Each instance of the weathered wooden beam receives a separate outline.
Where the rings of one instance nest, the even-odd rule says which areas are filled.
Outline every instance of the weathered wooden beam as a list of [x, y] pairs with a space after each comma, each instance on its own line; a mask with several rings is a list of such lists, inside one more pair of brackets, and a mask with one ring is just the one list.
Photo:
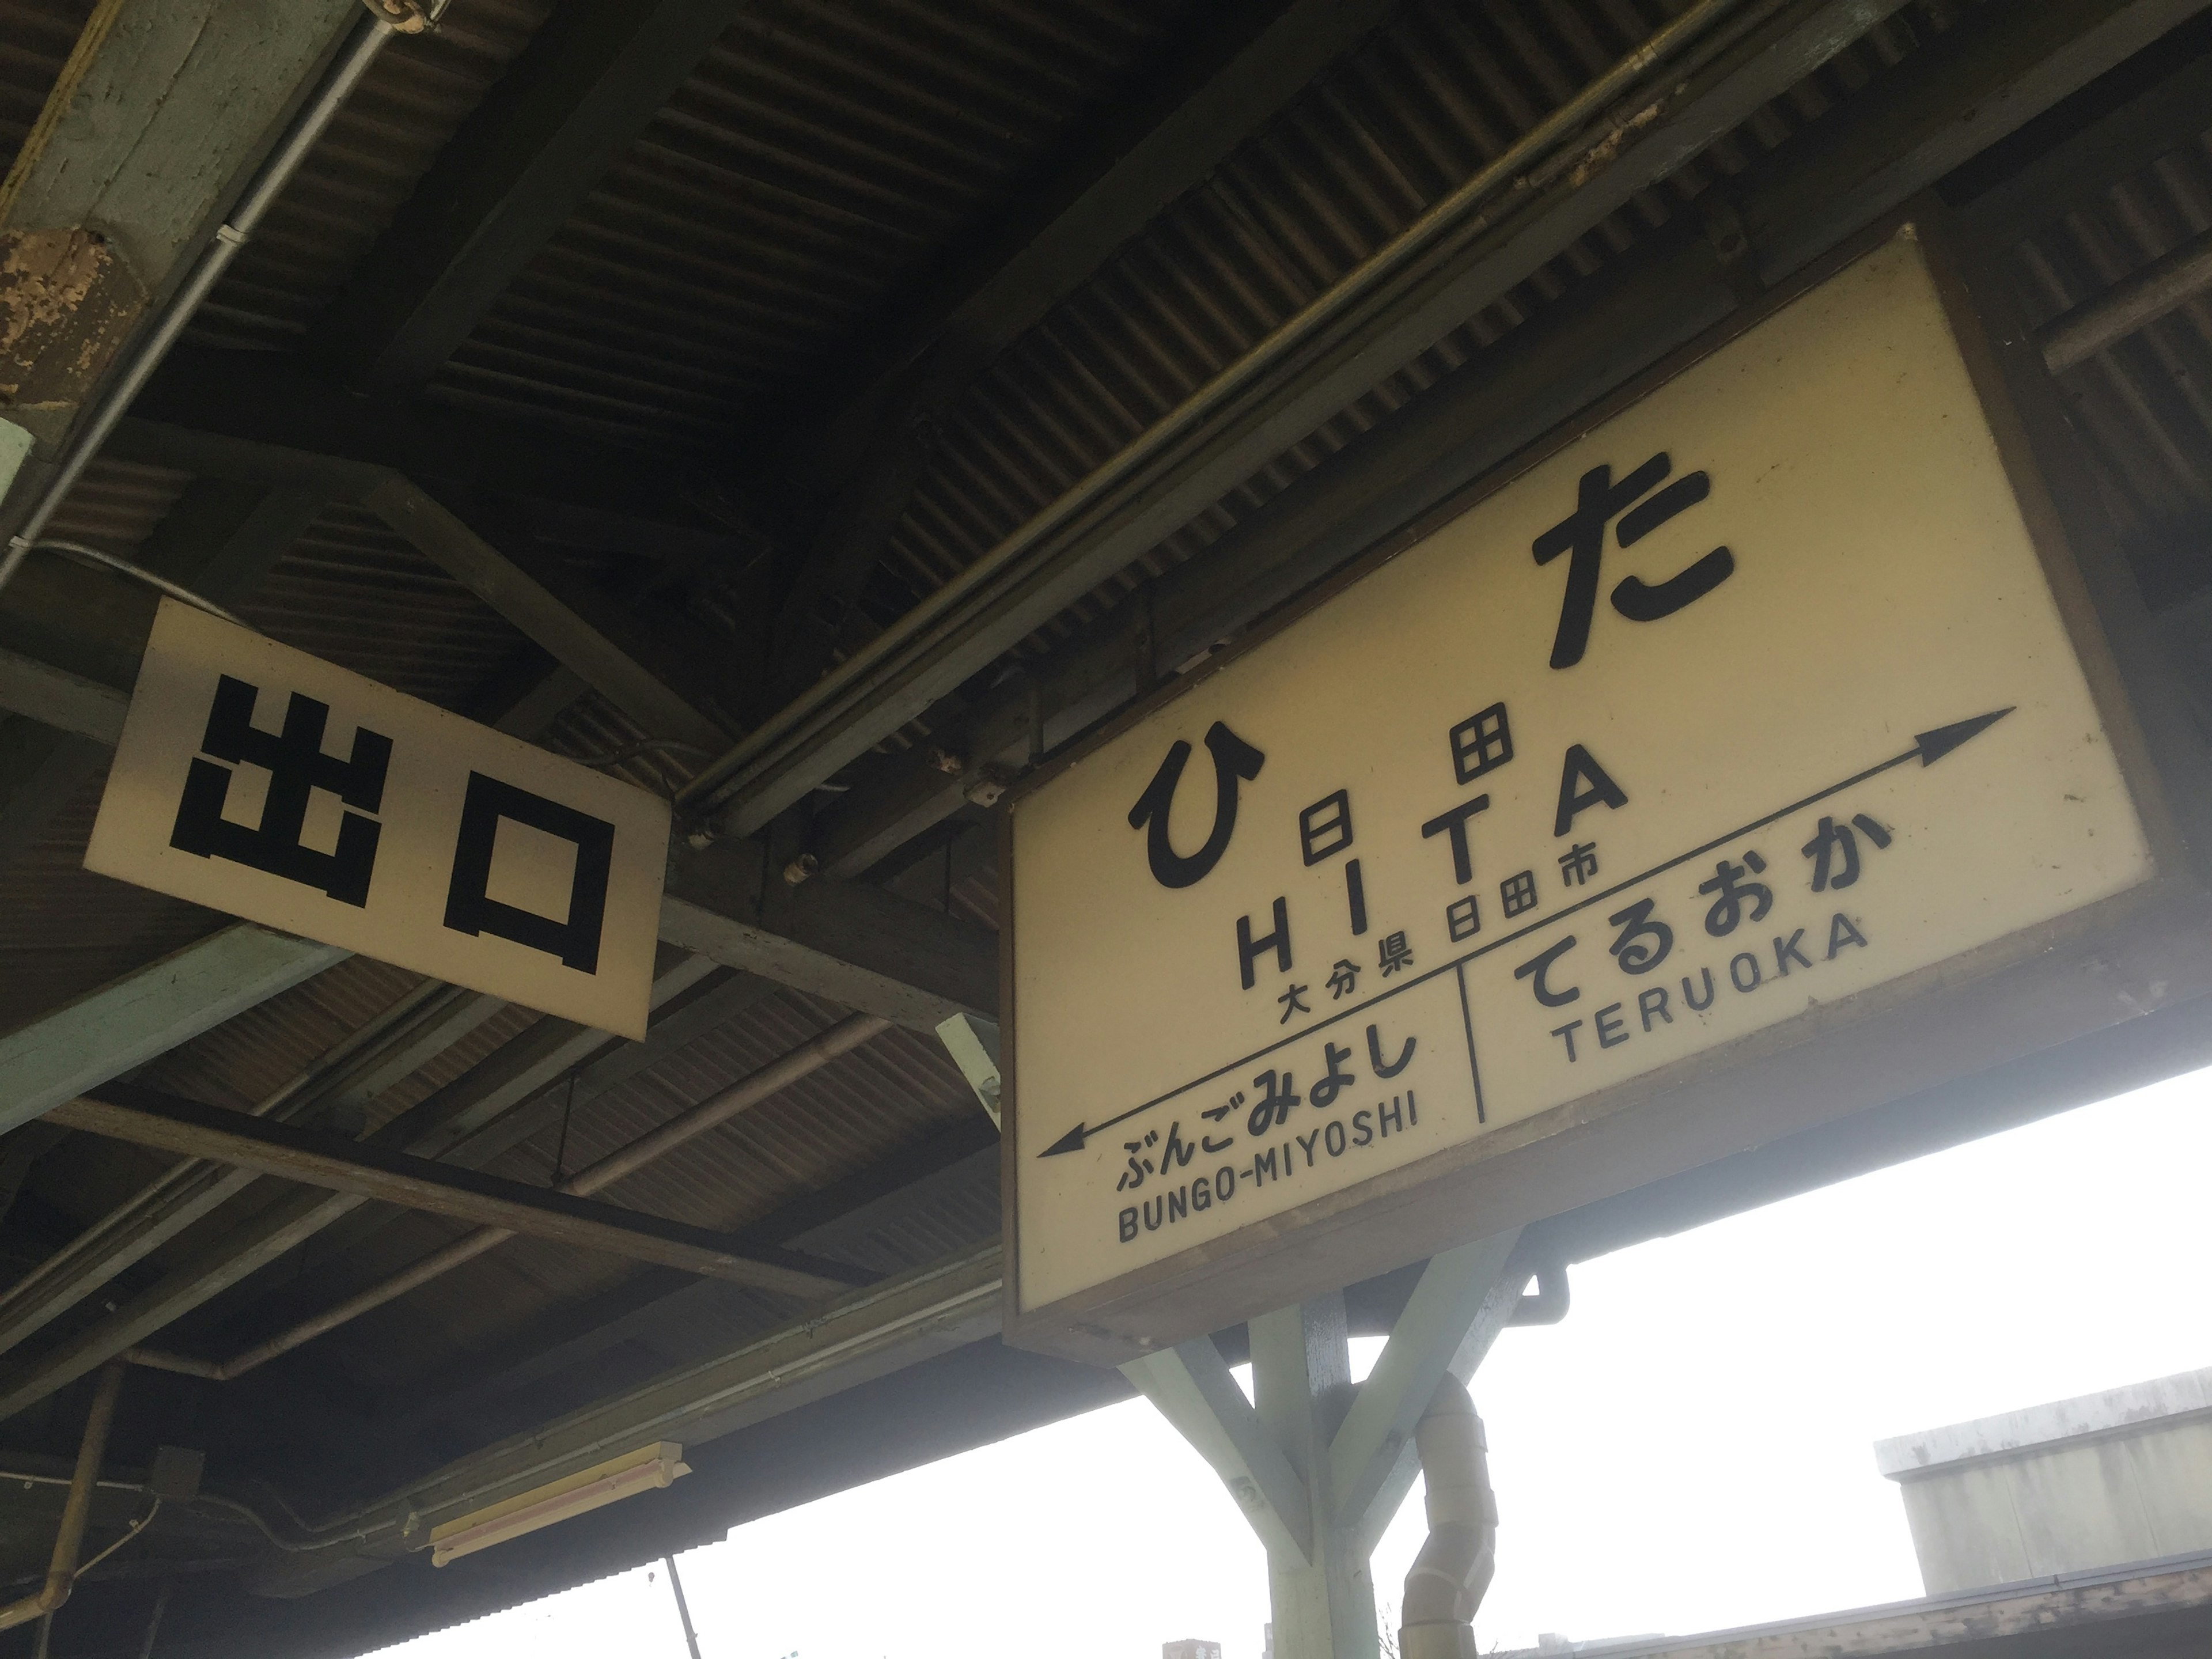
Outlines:
[[896, 330], [875, 344], [874, 370], [791, 465], [819, 489], [835, 483], [837, 501], [780, 611], [769, 685], [781, 702], [798, 694], [828, 665], [842, 628], [926, 465], [927, 426], [1001, 350], [1035, 325], [1143, 226], [1210, 173], [1391, 12], [1396, 0], [1250, 0], [1210, 8], [1193, 36], [1176, 40], [1147, 76], [1149, 96], [1122, 101], [1104, 130], [990, 240], [981, 270], [974, 259], [944, 277]]
[[1328, 1490], [1336, 1522], [1358, 1537], [1368, 1553], [1395, 1517], [1418, 1469], [1413, 1432], [1445, 1374], [1466, 1382], [1512, 1316], [1528, 1274], [1511, 1271], [1510, 1262], [1518, 1236], [1516, 1230], [1442, 1253], [1427, 1262], [1384, 1347], [1328, 1444]]
[[725, 729], [669, 682], [691, 678], [617, 608], [604, 604], [593, 606], [580, 595], [556, 593], [548, 584], [549, 572], [530, 571], [483, 539], [462, 519], [413, 483], [394, 473], [373, 487], [362, 499], [367, 506], [491, 607], [601, 693], [652, 735], [707, 750], [725, 740]]
[[[445, 1377], [395, 1395], [375, 1414], [380, 1428], [393, 1435], [409, 1435], [427, 1422], [465, 1420], [490, 1440], [514, 1427], [499, 1416], [501, 1403], [520, 1389], [633, 1340], [678, 1364], [701, 1352], [701, 1331], [716, 1328], [712, 1316], [727, 1305], [729, 1292], [696, 1279], [661, 1271], [644, 1273], [582, 1303], [554, 1310], [491, 1352], [470, 1356]], [[998, 1133], [980, 1111], [975, 1116], [836, 1181], [736, 1230], [736, 1238], [817, 1254], [861, 1247], [871, 1234], [940, 1204], [949, 1191], [966, 1191], [991, 1178], [1000, 1157]]]
[[[1236, 634], [1351, 557], [1395, 533], [1523, 446], [1728, 314], [1736, 302], [1735, 277], [1704, 238], [1682, 231], [1657, 235], [1646, 252], [1519, 330], [1309, 472], [1202, 554], [1150, 585], [1157, 661], [1173, 665]], [[1850, 107], [1729, 183], [1763, 279], [1774, 283], [1949, 173], [1973, 149], [2001, 139], [2203, 8], [2203, 0], [2094, 1], [2086, 5], [1978, 15], [1899, 66], [1896, 92]], [[1040, 669], [939, 726], [938, 750], [916, 747], [860, 763], [849, 792], [815, 818], [808, 846], [826, 872], [853, 876], [1026, 766], [1036, 746], [1056, 746], [1140, 692], [1125, 614]], [[2024, 173], [2026, 187], [2001, 181], [1967, 210], [1970, 222], [2018, 231], [2062, 184], [2075, 187], [2108, 144], [2123, 171], [2157, 155], [2211, 78], [2201, 65], [2181, 67]]]
[[757, 842], [726, 842], [695, 850], [679, 840], [672, 848], [660, 929], [663, 939], [715, 960], [926, 1033], [956, 1012], [994, 1014], [997, 1006], [997, 935], [975, 924], [874, 888], [817, 876], [793, 886], [766, 867], [766, 855]]
[[0, 1037], [0, 1133], [6, 1132], [228, 1019], [348, 957], [343, 951], [241, 922], [121, 977]]
[[[186, 1160], [171, 1166], [11, 1283], [0, 1296], [0, 1352], [6, 1352], [246, 1188], [257, 1178], [250, 1172]], [[345, 1104], [365, 1109], [368, 1102], [475, 1030], [504, 1006], [499, 1000], [424, 981], [342, 1039], [255, 1105], [253, 1115], [311, 1121]]]
[[53, 1109], [49, 1121], [152, 1149], [222, 1164], [422, 1212], [789, 1295], [819, 1297], [874, 1277], [787, 1252], [744, 1248], [711, 1231], [387, 1150], [329, 1133], [258, 1118], [112, 1081]]
[[1814, 125], [1790, 157], [1788, 188], [1767, 190], [1742, 215], [1760, 277], [1771, 284], [1810, 261], [1851, 231], [1911, 198], [2205, 9], [2205, 0], [2075, 0], [2069, 4], [2002, 9], [1976, 16], [1929, 42], [1853, 103], [1850, 122]]
[[[279, 1200], [207, 1240], [148, 1285], [30, 1364], [0, 1382], [0, 1419], [4, 1419], [111, 1360], [298, 1247], [367, 1201], [351, 1193], [308, 1193]], [[548, 1017], [374, 1132], [361, 1144], [439, 1159], [510, 1109], [621, 1042], [601, 1031]], [[698, 982], [713, 964], [680, 957], [663, 963], [653, 989], [656, 1008]], [[118, 1073], [120, 1067], [86, 1079], [57, 1098], [70, 1098]]]
[[225, 471], [243, 452], [226, 452], [216, 439], [286, 453], [295, 465], [316, 459], [341, 483], [346, 464], [397, 471], [424, 484], [529, 497], [618, 516], [642, 525], [671, 524], [691, 537], [718, 528], [677, 505], [708, 483], [697, 457], [626, 446], [479, 411], [452, 409], [419, 400], [359, 394], [286, 356], [222, 351], [186, 344], [174, 349], [133, 404], [106, 453], [207, 476], [248, 476]]
[[[733, 974], [669, 1000], [656, 1012], [646, 1039], [612, 1045], [570, 1073], [557, 1090], [544, 1090], [504, 1111], [439, 1154], [441, 1163], [479, 1170], [605, 1094], [775, 994], [781, 988], [748, 975]], [[335, 1263], [376, 1237], [397, 1218], [392, 1212], [364, 1208], [349, 1216], [291, 1256], [281, 1269], [264, 1274], [252, 1289], [255, 1303], [272, 1301], [293, 1310], [272, 1316], [277, 1325], [287, 1324], [329, 1303]]]
[[737, 708], [753, 696], [740, 678], [722, 672], [731, 653], [726, 646], [682, 616], [643, 617], [583, 588], [553, 561], [533, 558], [524, 547], [497, 548], [473, 525], [409, 477], [383, 464], [326, 455], [266, 439], [209, 433], [133, 417], [122, 423], [113, 447], [122, 455], [185, 467], [205, 475], [196, 489], [276, 486], [287, 499], [321, 493], [366, 505], [559, 661], [655, 736], [712, 753], [726, 743]]
[[1243, 1393], [1211, 1337], [1202, 1336], [1123, 1364], [1122, 1374], [1207, 1462], [1233, 1494], [1272, 1557], [1308, 1562], [1314, 1559], [1313, 1506], [1306, 1478], [1292, 1465], [1273, 1432]]
[[349, 0], [310, 0], [275, 9], [213, 0], [178, 0], [171, 4], [100, 8], [0, 192], [0, 257], [10, 276], [0, 290], [2, 378], [12, 386], [7, 419], [37, 439], [42, 459], [22, 470], [13, 499], [19, 504], [44, 483], [88, 401], [147, 312], [174, 285], [245, 184], [269, 140], [360, 15]]
[[407, 390], [425, 382], [680, 85], [711, 44], [741, 13], [746, 0], [586, 0], [560, 6], [449, 143], [312, 335], [307, 349], [361, 384], [381, 391]]
[[0, 708], [110, 747], [119, 742], [129, 698], [127, 693], [0, 647]]

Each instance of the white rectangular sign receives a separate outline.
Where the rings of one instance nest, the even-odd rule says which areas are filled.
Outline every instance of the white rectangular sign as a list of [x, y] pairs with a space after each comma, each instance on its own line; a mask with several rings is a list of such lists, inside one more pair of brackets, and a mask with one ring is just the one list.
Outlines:
[[86, 868], [633, 1038], [645, 1035], [671, 817], [668, 805], [641, 791], [174, 600], [161, 602], [85, 859]]
[[1011, 1219], [1018, 1316], [1073, 1298], [1234, 1234], [1282, 1237], [1288, 1212], [1342, 1194], [1409, 1193], [1423, 1174], [1589, 1127], [1577, 1104], [2121, 893], [2154, 873], [2144, 828], [1921, 247], [1905, 236], [1789, 304], [1077, 760], [1012, 807]]

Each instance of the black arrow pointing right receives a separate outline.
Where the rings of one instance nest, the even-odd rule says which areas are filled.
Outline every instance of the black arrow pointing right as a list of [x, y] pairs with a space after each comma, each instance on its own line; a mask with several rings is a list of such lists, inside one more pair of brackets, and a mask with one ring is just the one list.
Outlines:
[[[2010, 714], [2017, 706], [2008, 707], [1917, 733], [1912, 747], [1765, 816], [1676, 856], [1403, 983], [1382, 995], [1393, 995], [1513, 942], [1582, 909], [1604, 902], [1628, 889], [1916, 758], [1929, 767]], [[1082, 1151], [1088, 1139], [1204, 1083], [1236, 1070], [1287, 1042], [1314, 1034], [1314, 1026], [1091, 1127], [1079, 1121], [1036, 1156], [1044, 1158]], [[1346, 1018], [1383, 999], [1378, 997], [1335, 1017]]]

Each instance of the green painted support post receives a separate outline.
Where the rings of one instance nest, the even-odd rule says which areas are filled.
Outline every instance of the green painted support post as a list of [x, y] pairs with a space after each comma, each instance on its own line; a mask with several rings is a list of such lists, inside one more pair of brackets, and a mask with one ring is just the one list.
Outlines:
[[1380, 1659], [1380, 1633], [1369, 1558], [1418, 1473], [1412, 1432], [1447, 1374], [1466, 1381], [1518, 1309], [1531, 1269], [1514, 1256], [1518, 1231], [1510, 1231], [1445, 1252], [1429, 1261], [1368, 1379], [1353, 1385], [1343, 1299], [1338, 1292], [1249, 1321], [1255, 1398], [1248, 1401], [1211, 1338], [1198, 1338], [1124, 1364], [1121, 1370], [1215, 1469], [1253, 1527], [1267, 1553], [1275, 1659]]

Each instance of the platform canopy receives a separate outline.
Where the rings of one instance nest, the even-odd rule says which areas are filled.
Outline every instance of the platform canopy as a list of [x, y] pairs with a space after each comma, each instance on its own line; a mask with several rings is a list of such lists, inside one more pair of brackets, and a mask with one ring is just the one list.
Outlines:
[[[2197, 745], [2212, 709], [2212, 8], [2181, 0], [453, 0], [434, 9], [348, 0], [0, 0], [0, 341], [6, 534], [67, 484], [39, 534], [135, 562], [288, 648], [635, 787], [672, 818], [640, 1040], [83, 868], [158, 603], [145, 586], [54, 550], [31, 552], [0, 594], [0, 1568], [19, 1595], [43, 1573], [101, 1374], [127, 1364], [87, 1553], [167, 1495], [154, 1523], [81, 1583], [51, 1632], [55, 1656], [132, 1652], [162, 1595], [161, 1655], [339, 1659], [623, 1570], [823, 1494], [1129, 1395], [1117, 1370], [1005, 1344], [999, 1096], [977, 1089], [1000, 1018], [1000, 798], [1365, 556], [1416, 540], [1535, 445], [1905, 217], [1939, 228], [1996, 340], [2040, 362], [2039, 460], [2071, 545], [2126, 586], [2136, 651], [2182, 688], [2160, 741]], [[1529, 1262], [1571, 1262], [2212, 1059], [2212, 1005], [2129, 984], [2142, 1016], [1834, 1126], [1800, 1127], [1532, 1222]], [[229, 262], [109, 428], [100, 414], [216, 249]], [[1421, 1266], [1364, 1259], [1353, 1328], [1389, 1329]], [[599, 1483], [618, 1500], [507, 1537], [515, 1512]], [[300, 833], [335, 860], [343, 782]], [[474, 918], [526, 902], [477, 871]], [[250, 226], [251, 185], [305, 153]]]

